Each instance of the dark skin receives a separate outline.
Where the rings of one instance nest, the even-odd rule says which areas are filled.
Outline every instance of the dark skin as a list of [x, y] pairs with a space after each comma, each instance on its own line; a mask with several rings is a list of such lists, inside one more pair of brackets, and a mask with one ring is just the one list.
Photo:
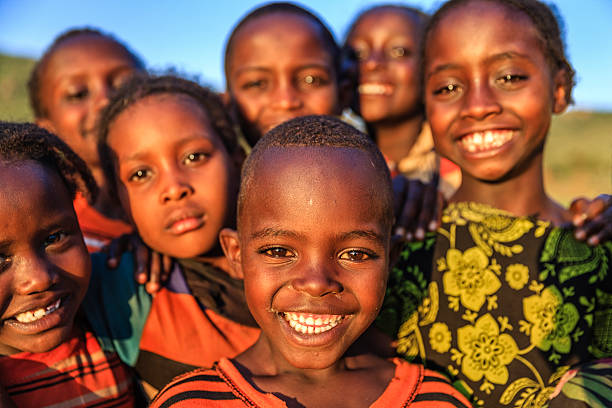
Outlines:
[[[262, 332], [258, 342], [235, 359], [253, 384], [264, 391], [273, 392], [293, 407], [337, 406], [368, 407], [381, 395], [393, 376], [394, 365], [382, 358], [349, 350], [352, 344], [364, 333], [376, 316], [383, 298], [387, 273], [390, 228], [382, 220], [383, 208], [372, 207], [372, 197], [379, 195], [380, 176], [367, 165], [369, 159], [366, 153], [351, 148], [293, 147], [267, 150], [255, 171], [256, 177], [248, 190], [243, 204], [238, 232], [226, 229], [221, 232], [221, 242], [235, 275], [244, 277], [247, 303]], [[342, 320], [323, 332], [300, 332], [287, 323], [291, 314], [310, 316], [342, 316]], [[350, 389], [351, 393], [339, 395], [337, 390]], [[291, 194], [287, 194], [287, 185], [293, 186]]]

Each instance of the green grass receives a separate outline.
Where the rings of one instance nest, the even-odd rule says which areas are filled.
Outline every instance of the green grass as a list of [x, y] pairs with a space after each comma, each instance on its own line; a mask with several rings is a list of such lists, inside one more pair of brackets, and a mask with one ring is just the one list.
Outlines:
[[[566, 206], [575, 197], [582, 196], [593, 197], [601, 193], [612, 193], [612, 113], [599, 113], [574, 111], [554, 117], [545, 152], [545, 177], [548, 193]], [[13, 57], [0, 54], [0, 120], [23, 121], [32, 120], [32, 113], [28, 103], [26, 82], [35, 61], [29, 59]]]

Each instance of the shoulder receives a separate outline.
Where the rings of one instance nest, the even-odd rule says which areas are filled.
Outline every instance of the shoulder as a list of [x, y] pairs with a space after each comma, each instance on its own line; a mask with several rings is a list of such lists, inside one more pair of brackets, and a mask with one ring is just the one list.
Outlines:
[[231, 403], [242, 403], [233, 393], [229, 386], [219, 374], [215, 368], [210, 368], [206, 369], [202, 368], [180, 375], [175, 378], [159, 392], [150, 405], [152, 408], [161, 407], [193, 407], [205, 405], [206, 406], [235, 406]]
[[415, 408], [435, 406], [442, 408], [467, 408], [472, 406], [466, 397], [453, 387], [445, 376], [435, 371], [424, 368], [422, 365], [409, 363], [400, 359], [394, 359], [394, 363], [397, 365], [396, 372], [396, 378], [400, 381], [407, 383], [416, 383], [410, 406]]

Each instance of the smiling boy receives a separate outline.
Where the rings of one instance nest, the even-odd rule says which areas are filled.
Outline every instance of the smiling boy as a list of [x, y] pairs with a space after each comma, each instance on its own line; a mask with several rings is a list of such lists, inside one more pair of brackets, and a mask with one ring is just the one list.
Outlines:
[[221, 359], [211, 370], [198, 370], [178, 378], [159, 394], [152, 406], [190, 406], [199, 404], [228, 407], [255, 406], [275, 407], [298, 406], [336, 406], [365, 407], [420, 406], [436, 400], [438, 407], [458, 407], [469, 406], [466, 400], [438, 374], [399, 360], [388, 361], [373, 355], [348, 350], [376, 318], [383, 298], [388, 271], [390, 232], [393, 221], [392, 204], [393, 200], [388, 169], [378, 149], [365, 135], [336, 119], [319, 116], [310, 116], [291, 120], [269, 132], [256, 146], [244, 166], [238, 203], [238, 231], [224, 229], [220, 236], [224, 250], [234, 272], [244, 279], [247, 305], [263, 332], [256, 343], [234, 359]]

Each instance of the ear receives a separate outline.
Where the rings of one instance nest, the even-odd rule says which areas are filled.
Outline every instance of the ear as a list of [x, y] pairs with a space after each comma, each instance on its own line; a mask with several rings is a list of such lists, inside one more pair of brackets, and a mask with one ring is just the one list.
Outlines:
[[57, 135], [55, 127], [51, 121], [49, 119], [45, 118], [37, 118], [35, 121], [36, 125], [45, 129], [48, 131]]
[[553, 113], [558, 114], [564, 112], [568, 105], [567, 97], [569, 90], [570, 85], [568, 80], [567, 71], [564, 69], [560, 69], [555, 75], [554, 79], [553, 96]]
[[230, 269], [230, 276], [236, 279], [244, 279], [244, 276], [242, 268], [240, 244], [237, 231], [229, 228], [223, 228], [219, 234], [219, 239], [224, 253], [229, 263]]

